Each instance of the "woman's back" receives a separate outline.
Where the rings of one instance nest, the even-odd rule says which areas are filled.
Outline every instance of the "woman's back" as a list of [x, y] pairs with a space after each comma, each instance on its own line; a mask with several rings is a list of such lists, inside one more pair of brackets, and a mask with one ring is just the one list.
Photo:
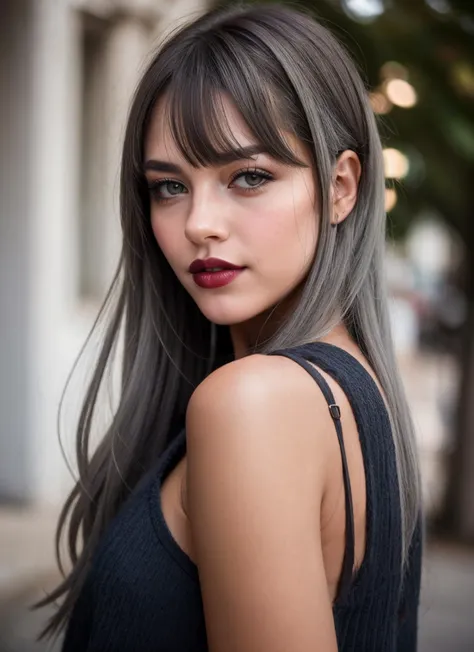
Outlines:
[[[111, 525], [95, 558], [69, 627], [64, 649], [68, 651], [144, 650], [157, 649], [164, 651], [207, 650], [206, 629], [197, 567], [176, 542], [164, 517], [160, 496], [161, 486], [186, 453], [186, 435], [182, 430], [161, 460], [158, 468], [145, 479]], [[333, 612], [339, 651], [390, 652], [397, 650], [408, 652], [416, 649], [416, 628], [420, 573], [421, 545], [419, 528], [415, 534], [406, 577], [403, 582], [401, 570], [401, 521], [394, 447], [388, 416], [383, 399], [373, 379], [356, 359], [338, 347], [319, 343], [280, 352], [306, 368], [327, 395], [328, 404], [332, 402], [330, 389], [313, 365], [335, 380], [349, 400], [358, 429], [365, 473], [366, 497], [366, 527], [365, 552], [362, 563], [351, 578], [351, 568], [354, 557], [355, 538], [353, 525], [347, 520], [344, 561]], [[350, 478], [345, 478], [345, 496], [346, 516], [351, 514]], [[340, 420], [336, 408], [331, 409], [335, 424]], [[345, 459], [345, 447], [341, 445], [341, 458]], [[337, 440], [336, 429], [330, 434]]]

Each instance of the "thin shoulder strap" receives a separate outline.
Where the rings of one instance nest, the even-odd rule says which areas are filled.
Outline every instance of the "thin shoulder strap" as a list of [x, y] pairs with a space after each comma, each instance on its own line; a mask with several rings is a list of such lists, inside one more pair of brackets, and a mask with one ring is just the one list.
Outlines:
[[352, 493], [342, 429], [340, 407], [336, 404], [334, 396], [328, 384], [318, 370], [304, 358], [289, 350], [275, 351], [272, 355], [280, 355], [292, 359], [309, 373], [319, 386], [328, 404], [329, 411], [334, 423], [341, 454], [345, 496], [346, 536], [343, 565], [338, 588], [338, 601], [345, 601], [351, 586], [355, 557], [355, 535]]

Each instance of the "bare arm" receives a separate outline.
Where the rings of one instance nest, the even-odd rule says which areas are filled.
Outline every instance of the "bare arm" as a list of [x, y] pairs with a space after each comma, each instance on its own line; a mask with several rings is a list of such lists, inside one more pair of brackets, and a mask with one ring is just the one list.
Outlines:
[[290, 361], [262, 356], [251, 356], [218, 370], [199, 386], [191, 399], [187, 412], [188, 468], [187, 486], [188, 508], [203, 598], [210, 652], [336, 652], [337, 648], [332, 612], [323, 561], [320, 531], [320, 510], [327, 472], [324, 430], [332, 428], [324, 398], [313, 390], [308, 401], [307, 381]]

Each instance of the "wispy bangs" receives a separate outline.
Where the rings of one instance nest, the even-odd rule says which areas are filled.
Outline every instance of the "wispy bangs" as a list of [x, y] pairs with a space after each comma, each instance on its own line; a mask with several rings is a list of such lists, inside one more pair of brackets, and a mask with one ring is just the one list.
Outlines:
[[286, 140], [283, 132], [296, 133], [281, 99], [277, 107], [276, 98], [280, 96], [274, 81], [277, 73], [284, 75], [283, 70], [277, 70], [274, 58], [264, 52], [261, 46], [245, 41], [243, 37], [228, 35], [223, 41], [217, 33], [211, 38], [197, 42], [188, 52], [178, 69], [174, 72], [166, 90], [165, 110], [173, 138], [184, 158], [194, 167], [224, 164], [228, 160], [241, 158], [241, 145], [237, 140], [228, 122], [223, 99], [230, 99], [241, 115], [257, 145], [275, 159], [286, 164], [306, 168], [306, 163], [298, 158]]

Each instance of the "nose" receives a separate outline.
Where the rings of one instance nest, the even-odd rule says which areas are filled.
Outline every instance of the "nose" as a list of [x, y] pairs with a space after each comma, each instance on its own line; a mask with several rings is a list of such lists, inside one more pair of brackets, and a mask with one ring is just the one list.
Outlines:
[[193, 199], [191, 210], [186, 221], [185, 232], [186, 238], [194, 244], [200, 245], [210, 240], [225, 241], [229, 236], [228, 225], [225, 216], [225, 208], [215, 195], [204, 193], [200, 195], [196, 193]]

